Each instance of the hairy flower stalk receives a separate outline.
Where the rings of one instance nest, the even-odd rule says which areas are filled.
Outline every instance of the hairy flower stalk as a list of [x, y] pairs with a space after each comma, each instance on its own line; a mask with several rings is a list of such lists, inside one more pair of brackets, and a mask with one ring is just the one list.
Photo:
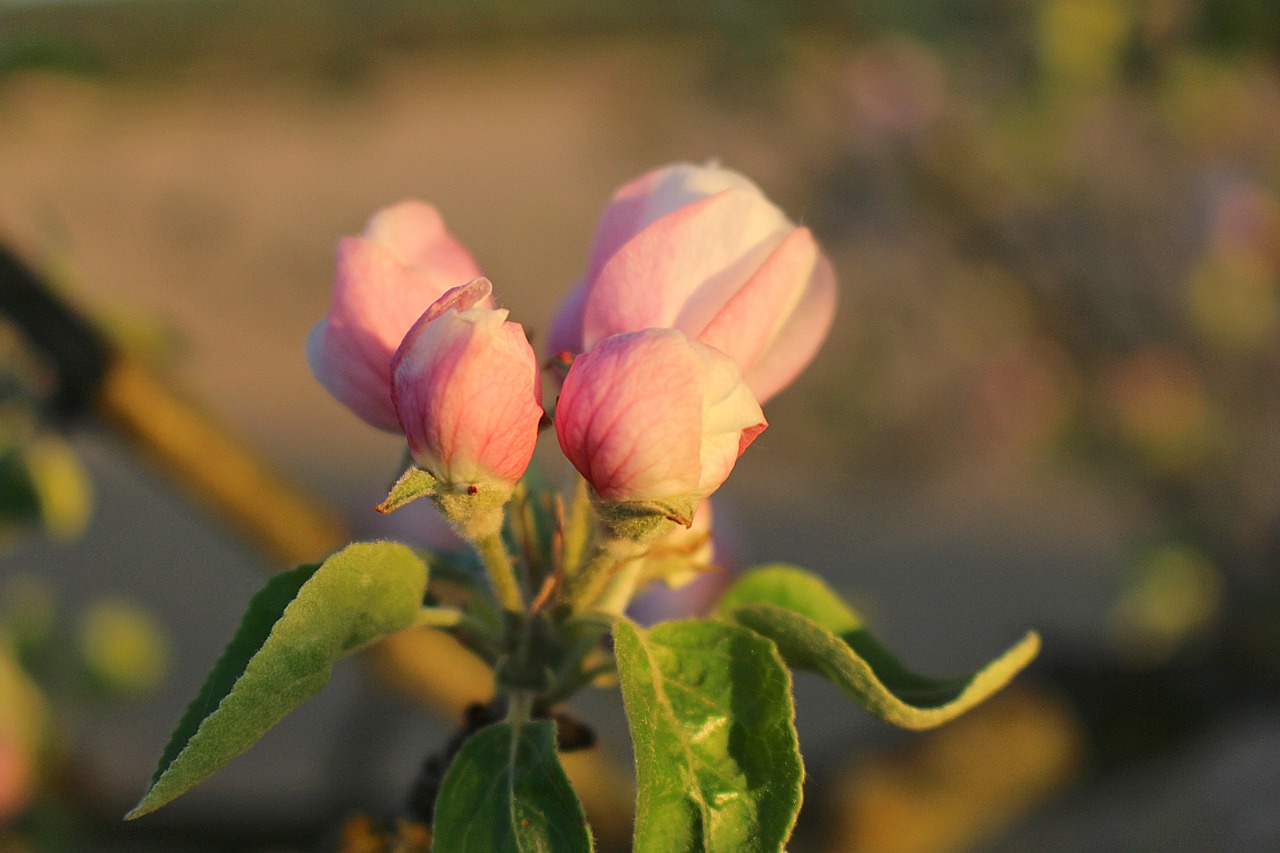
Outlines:
[[623, 585], [634, 589], [635, 578], [645, 551], [645, 546], [631, 539], [610, 536], [604, 540], [577, 574], [566, 581], [565, 597], [574, 612], [597, 610], [618, 614], [624, 610], [630, 595], [620, 602], [617, 593], [609, 596], [605, 595], [606, 588], [621, 576]]
[[472, 541], [485, 567], [500, 605], [508, 612], [523, 612], [526, 607], [524, 595], [515, 573], [511, 559], [507, 552], [500, 533], [490, 533], [479, 537]]

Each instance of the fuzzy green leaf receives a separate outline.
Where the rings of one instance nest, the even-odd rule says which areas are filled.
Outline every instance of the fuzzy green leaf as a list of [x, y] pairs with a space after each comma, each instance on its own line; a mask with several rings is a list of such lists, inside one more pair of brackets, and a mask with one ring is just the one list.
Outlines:
[[717, 605], [717, 615], [723, 615], [740, 605], [766, 604], [790, 610], [805, 616], [835, 634], [842, 634], [862, 628], [862, 620], [820, 577], [808, 571], [784, 564], [772, 564], [753, 569], [742, 576], [723, 595]]
[[338, 658], [376, 639], [414, 624], [425, 592], [428, 567], [406, 546], [385, 542], [352, 544], [318, 565], [305, 565], [273, 577], [253, 599], [242, 623], [181, 720], [161, 758], [147, 793], [127, 817], [132, 819], [155, 810], [190, 789], [254, 743], [285, 714], [324, 687]]
[[453, 853], [577, 853], [594, 849], [583, 809], [560, 762], [555, 745], [555, 724], [543, 719], [514, 727], [509, 721], [489, 726], [468, 739], [452, 762], [443, 782], [436, 803], [433, 831], [435, 850]]
[[972, 674], [938, 680], [911, 672], [865, 630], [856, 614], [818, 577], [803, 570], [786, 566], [768, 566], [749, 573], [726, 593], [717, 609], [717, 614], [772, 640], [791, 667], [817, 672], [831, 680], [869, 712], [891, 724], [910, 729], [929, 729], [955, 718], [1001, 689], [1037, 655], [1040, 646], [1038, 634], [1031, 632], [995, 660]]
[[625, 620], [614, 625], [615, 654], [636, 757], [638, 796], [634, 848], [637, 853], [746, 853], [783, 850], [801, 804], [803, 771], [794, 725], [790, 674], [771, 642], [736, 626], [704, 620], [664, 623], [646, 631]]

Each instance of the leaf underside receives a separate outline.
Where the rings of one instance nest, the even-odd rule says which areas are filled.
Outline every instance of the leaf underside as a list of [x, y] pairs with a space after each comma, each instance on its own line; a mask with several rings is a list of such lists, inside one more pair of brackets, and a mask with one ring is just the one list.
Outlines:
[[634, 850], [641, 853], [780, 851], [791, 833], [801, 803], [803, 771], [793, 720], [790, 674], [770, 642], [740, 627], [704, 620], [664, 623], [646, 631], [625, 620], [614, 626], [615, 652], [635, 751], [638, 793]]
[[555, 723], [542, 719], [515, 727], [508, 721], [489, 726], [468, 739], [454, 759], [444, 779], [436, 802], [433, 832], [435, 850], [450, 853], [585, 853], [593, 848], [583, 809], [559, 760], [555, 744]]
[[724, 596], [716, 613], [773, 641], [789, 666], [823, 674], [872, 714], [892, 724], [909, 729], [929, 729], [953, 719], [1000, 690], [1037, 655], [1040, 646], [1039, 637], [1033, 631], [986, 666], [970, 674], [951, 678], [936, 679], [919, 675], [902, 664], [863, 627], [859, 618], [821, 579], [803, 570], [786, 566], [769, 566], [749, 573]]
[[150, 813], [199, 783], [232, 758], [246, 750], [289, 711], [321, 689], [328, 680], [332, 667], [340, 657], [378, 638], [412, 625], [419, 610], [427, 582], [427, 565], [403, 545], [381, 542], [353, 544], [318, 565], [304, 565], [273, 577], [252, 600], [241, 625], [182, 718], [163, 754], [143, 800], [126, 817], [130, 819]]

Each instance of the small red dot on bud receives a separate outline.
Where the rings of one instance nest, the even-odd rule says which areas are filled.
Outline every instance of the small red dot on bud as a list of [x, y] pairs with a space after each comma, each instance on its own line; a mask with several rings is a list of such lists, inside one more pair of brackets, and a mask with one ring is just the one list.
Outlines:
[[473, 495], [477, 494], [479, 490], [476, 485], [469, 485], [467, 488], [467, 492], [469, 495]]

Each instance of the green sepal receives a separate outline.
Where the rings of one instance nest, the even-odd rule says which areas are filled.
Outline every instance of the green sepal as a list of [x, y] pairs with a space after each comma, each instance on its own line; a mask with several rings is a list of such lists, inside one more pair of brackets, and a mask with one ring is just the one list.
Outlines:
[[617, 665], [635, 752], [638, 793], [634, 848], [637, 853], [777, 853], [783, 849], [801, 806], [803, 774], [794, 721], [790, 673], [771, 642], [741, 627], [707, 620], [668, 622], [647, 630], [621, 619], [613, 627]]
[[904, 666], [863, 627], [860, 619], [820, 578], [804, 570], [784, 565], [771, 565], [751, 571], [724, 595], [716, 614], [772, 640], [790, 666], [824, 675], [870, 713], [896, 726], [911, 729], [929, 729], [953, 719], [1000, 690], [1037, 655], [1040, 645], [1039, 636], [1033, 631], [997, 658], [972, 674], [938, 680], [919, 675]]
[[386, 498], [376, 509], [380, 513], [387, 514], [419, 498], [434, 495], [439, 484], [437, 479], [428, 471], [414, 464], [410, 464], [392, 487]]
[[700, 498], [688, 495], [679, 496], [658, 500], [610, 501], [601, 499], [593, 494], [593, 504], [600, 522], [608, 537], [646, 544], [675, 530], [674, 525], [691, 526]]
[[303, 565], [272, 578], [252, 600], [241, 625], [182, 718], [162, 756], [146, 794], [126, 818], [131, 819], [152, 812], [193, 787], [252, 745], [285, 714], [323, 688], [337, 659], [381, 637], [415, 624], [427, 583], [428, 567], [407, 547], [391, 542], [352, 544], [318, 565]]
[[560, 762], [555, 745], [555, 724], [547, 719], [515, 725], [507, 721], [487, 727], [468, 739], [451, 763], [436, 800], [433, 833], [435, 850], [455, 853], [584, 853], [594, 848], [583, 809]]

